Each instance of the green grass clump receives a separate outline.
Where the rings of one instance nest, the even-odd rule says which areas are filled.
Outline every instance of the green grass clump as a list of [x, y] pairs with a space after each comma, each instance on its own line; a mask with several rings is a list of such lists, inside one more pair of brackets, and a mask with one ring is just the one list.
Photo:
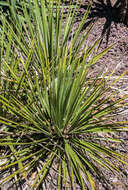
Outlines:
[[0, 49], [1, 47], [1, 74], [0, 99], [2, 112], [0, 116], [0, 122], [5, 128], [1, 130], [2, 137], [0, 140], [0, 146], [5, 147], [5, 151], [0, 158], [4, 162], [0, 166], [1, 185], [10, 180], [12, 185], [27, 183], [31, 189], [39, 189], [37, 188], [50, 189], [46, 186], [50, 183], [52, 177], [56, 174], [56, 189], [65, 189], [69, 188], [76, 190], [76, 183], [82, 189], [96, 189], [94, 176], [105, 181], [102, 175], [100, 168], [104, 168], [113, 172], [119, 172], [118, 167], [110, 160], [113, 159], [122, 163], [127, 164], [124, 160], [124, 155], [110, 149], [102, 144], [102, 141], [121, 143], [121, 139], [117, 139], [110, 137], [103, 138], [100, 134], [127, 130], [127, 121], [115, 121], [115, 117], [117, 113], [125, 104], [126, 95], [121, 98], [114, 96], [118, 91], [111, 91], [111, 88], [125, 73], [120, 76], [114, 81], [110, 81], [113, 72], [107, 77], [107, 73], [99, 72], [95, 78], [90, 77], [90, 69], [110, 48], [106, 49], [102, 52], [98, 54], [96, 50], [99, 40], [89, 47], [82, 48], [92, 26], [88, 27], [86, 33], [81, 34], [81, 30], [87, 18], [89, 10], [87, 10], [75, 33], [71, 37], [71, 32], [73, 32], [73, 26], [78, 10], [78, 6], [69, 8], [65, 16], [64, 7], [60, 2], [55, 4], [51, 2], [46, 4], [42, 0], [39, 4], [37, 0], [33, 0], [34, 4], [30, 3], [32, 11], [28, 12], [26, 5], [23, 3], [23, 15], [16, 15], [11, 25], [4, 17], [3, 19], [2, 30], [0, 34], [1, 40]]

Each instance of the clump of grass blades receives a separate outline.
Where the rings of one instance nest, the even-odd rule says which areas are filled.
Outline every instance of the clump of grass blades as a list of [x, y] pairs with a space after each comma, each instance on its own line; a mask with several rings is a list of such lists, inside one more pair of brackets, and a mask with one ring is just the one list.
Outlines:
[[[70, 62], [71, 58], [65, 55], [65, 63], [60, 58], [58, 66], [51, 68], [46, 77], [42, 79], [39, 78], [38, 74], [33, 72], [34, 78], [35, 80], [32, 79], [28, 71], [24, 68], [26, 72], [24, 88], [27, 89], [26, 92], [27, 99], [23, 101], [19, 98], [12, 96], [10, 100], [0, 95], [0, 100], [7, 108], [9, 113], [8, 118], [0, 117], [0, 122], [6, 126], [0, 145], [3, 146], [8, 146], [8, 152], [6, 156], [1, 157], [1, 159], [7, 158], [7, 161], [1, 165], [1, 173], [10, 170], [15, 171], [4, 179], [3, 179], [2, 183], [13, 178], [15, 175], [19, 174], [18, 180], [27, 179], [28, 175], [32, 173], [33, 170], [37, 171], [36, 177], [32, 184], [31, 189], [37, 188], [47, 180], [52, 169], [55, 168], [58, 176], [57, 182], [58, 184], [58, 189], [66, 188], [69, 180], [71, 186], [75, 189], [76, 178], [78, 183], [83, 190], [87, 186], [90, 188], [95, 189], [95, 184], [92, 177], [92, 173], [99, 175], [99, 165], [109, 170], [119, 172], [119, 170], [109, 159], [113, 158], [125, 164], [127, 164], [123, 159], [123, 155], [103, 146], [99, 142], [106, 140], [100, 136], [100, 132], [104, 133], [120, 131], [126, 130], [127, 122], [116, 122], [112, 119], [115, 117], [116, 111], [122, 106], [122, 102], [126, 97], [119, 99], [112, 103], [108, 103], [114, 95], [114, 93], [106, 97], [104, 97], [112, 84], [105, 88], [105, 79], [102, 75], [101, 79], [98, 77], [93, 80], [88, 80], [88, 67], [85, 63], [85, 57], [81, 63], [81, 61], [77, 62]], [[106, 138], [107, 141], [121, 142], [119, 139]], [[9, 119], [10, 116], [13, 120]]]
[[[13, 93], [4, 89], [5, 93], [0, 95], [0, 101], [4, 110], [6, 110], [6, 116], [0, 115], [0, 123], [6, 127], [1, 131], [2, 137], [0, 140], [0, 145], [6, 147], [6, 152], [0, 158], [4, 162], [0, 167], [0, 175], [2, 179], [1, 184], [7, 181], [11, 180], [14, 185], [25, 180], [31, 189], [37, 189], [41, 187], [45, 189], [50, 188], [43, 186], [52, 180], [49, 176], [56, 174], [56, 189], [65, 189], [69, 187], [76, 190], [76, 183], [83, 189], [96, 189], [95, 181], [92, 176], [103, 177], [99, 168], [102, 167], [113, 172], [119, 172], [117, 166], [110, 161], [112, 159], [128, 165], [124, 160], [124, 155], [116, 152], [107, 147], [103, 146], [101, 142], [105, 140], [110, 141], [121, 142], [121, 139], [115, 139], [110, 137], [104, 138], [100, 136], [100, 133], [116, 132], [127, 130], [127, 121], [116, 122], [114, 118], [118, 110], [125, 105], [124, 101], [128, 96], [115, 99], [117, 91], [111, 92], [111, 86], [115, 84], [121, 77], [120, 75], [116, 80], [109, 82], [113, 73], [106, 78], [107, 73], [100, 72], [94, 79], [89, 77], [90, 67], [103, 55], [107, 52], [109, 48], [98, 54], [93, 54], [91, 59], [87, 60], [89, 56], [93, 51], [98, 43], [98, 41], [90, 48], [85, 47], [80, 56], [79, 51], [83, 42], [86, 38], [88, 33], [84, 34], [82, 42], [75, 44], [81, 29], [87, 16], [86, 14], [79, 27], [75, 36], [71, 39], [70, 44], [68, 42], [70, 29], [68, 27], [69, 22], [73, 15], [67, 16], [65, 27], [66, 31], [63, 38], [59, 38], [60, 42], [59, 45], [51, 38], [49, 46], [47, 46], [45, 34], [57, 35], [56, 40], [58, 39], [59, 33], [55, 30], [58, 25], [50, 26], [48, 17], [45, 21], [48, 31], [44, 34], [44, 29], [40, 30], [43, 25], [42, 21], [38, 23], [40, 16], [39, 5], [34, 0], [33, 11], [33, 21], [26, 19], [28, 29], [23, 31], [29, 35], [24, 35], [18, 41], [18, 36], [5, 19], [5, 26], [6, 30], [2, 30], [2, 34], [6, 34], [8, 41], [8, 47], [14, 46], [23, 55], [17, 60], [14, 56], [13, 52], [10, 47], [8, 54], [6, 48], [2, 54], [3, 58], [2, 66], [7, 79], [10, 79], [8, 85], [13, 84]], [[35, 35], [31, 22], [36, 23], [37, 33], [38, 37], [34, 39]], [[25, 46], [25, 42], [26, 36], [33, 40], [29, 45]], [[54, 12], [60, 10], [60, 5], [55, 8]], [[56, 12], [56, 17], [59, 23], [60, 16]], [[8, 34], [6, 29], [11, 29], [12, 33]], [[24, 18], [29, 18], [26, 12]], [[18, 69], [14, 69], [15, 63]], [[5, 172], [7, 172], [8, 176], [4, 176]], [[51, 20], [54, 15], [49, 20], [53, 24]], [[115, 101], [111, 101], [114, 97]], [[38, 21], [36, 16], [39, 16]], [[5, 43], [3, 41], [3, 48]], [[19, 67], [21, 71], [19, 74]], [[44, 10], [46, 10], [42, 4]]]
[[[5, 91], [9, 91], [11, 95], [13, 91], [17, 93], [15, 95], [20, 93], [24, 80], [24, 72], [22, 72], [22, 64], [19, 63], [26, 60], [29, 56], [28, 55], [32, 56], [32, 51], [30, 54], [31, 45], [33, 41], [35, 47], [33, 55], [34, 58], [32, 63], [35, 68], [40, 71], [40, 75], [44, 74], [49, 67], [54, 64], [58, 64], [59, 57], [63, 57], [67, 50], [67, 45], [71, 36], [71, 33], [73, 29], [73, 24], [75, 20], [78, 11], [78, 7], [79, 6], [75, 5], [70, 8], [67, 7], [67, 13], [65, 13], [65, 9], [64, 5], [60, 1], [54, 5], [53, 1], [48, 2], [42, 1], [35, 1], [29, 1], [29, 10], [28, 5], [24, 0], [21, 5], [22, 8], [20, 14], [16, 7], [18, 6], [14, 6], [16, 2], [11, 1], [10, 7], [10, 11], [12, 11], [12, 18], [10, 22], [3, 16], [1, 20], [2, 23], [0, 33], [0, 74], [1, 92], [5, 97], [6, 95]], [[89, 9], [88, 9], [81, 22], [73, 38], [72, 37], [73, 59], [74, 59], [78, 53], [88, 35], [89, 32], [92, 26], [88, 27], [87, 33], [81, 36], [81, 40], [78, 40], [80, 32], [83, 26], [89, 12]], [[27, 61], [27, 69], [32, 66], [29, 65], [29, 61]], [[88, 50], [88, 57], [91, 51], [91, 46]], [[19, 60], [21, 56], [22, 60]], [[52, 60], [56, 58], [56, 61]], [[8, 97], [9, 99], [9, 92]]]

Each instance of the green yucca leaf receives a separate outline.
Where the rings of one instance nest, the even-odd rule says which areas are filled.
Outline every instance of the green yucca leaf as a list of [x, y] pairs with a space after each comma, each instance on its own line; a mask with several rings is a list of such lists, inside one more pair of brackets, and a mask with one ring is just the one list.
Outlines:
[[9, 6], [9, 3], [4, 1], [1, 1], [0, 4], [0, 6]]
[[[64, 189], [71, 188], [75, 190], [78, 186], [82, 189], [96, 189], [96, 185], [93, 176], [102, 177], [101, 167], [112, 172], [120, 172], [116, 164], [110, 161], [113, 159], [122, 163], [128, 165], [125, 159], [125, 155], [119, 153], [107, 147], [103, 146], [102, 141], [106, 141], [107, 145], [115, 142], [121, 143], [122, 139], [110, 135], [111, 132], [128, 131], [128, 121], [115, 121], [115, 114], [121, 114], [121, 109], [127, 106], [127, 94], [121, 97], [117, 95], [117, 90], [112, 91], [111, 87], [117, 83], [127, 72], [126, 71], [114, 80], [110, 80], [115, 71], [103, 73], [103, 69], [99, 72], [95, 78], [89, 76], [91, 65], [95, 64], [112, 46], [97, 54], [97, 49], [100, 39], [96, 40], [91, 46], [86, 45], [82, 48], [94, 24], [91, 24], [82, 35], [81, 30], [88, 16], [91, 7], [88, 8], [77, 29], [73, 33], [73, 25], [79, 10], [79, 5], [75, 5], [67, 7], [64, 3], [58, 2], [40, 0], [24, 1], [17, 5], [16, 0], [11, 1], [12, 20], [10, 23], [3, 17], [0, 35], [0, 85], [0, 109], [3, 111], [0, 114], [0, 133], [1, 131], [0, 147], [4, 149], [4, 153], [0, 157], [3, 162], [0, 166], [1, 185], [7, 181], [11, 180], [13, 184], [24, 183], [28, 183], [29, 189], [38, 189], [50, 183], [50, 176], [56, 174], [56, 189]], [[109, 133], [109, 136], [101, 136], [101, 134]], [[9, 172], [5, 178], [5, 172]], [[31, 179], [34, 173], [34, 179]], [[7, 171], [13, 171], [12, 173]], [[32, 181], [31, 185], [29, 181]]]
[[[38, 179], [39, 179], [39, 181], [36, 187], [37, 189], [38, 187], [45, 177], [48, 170], [48, 168], [47, 168], [53, 161], [55, 154], [56, 153], [52, 153], [51, 152], [50, 157], [47, 161], [42, 168], [34, 181], [33, 185], [32, 185], [31, 189], [33, 189]], [[41, 176], [41, 177], [39, 176], [40, 174]], [[38, 178], [40, 177], [40, 179]]]

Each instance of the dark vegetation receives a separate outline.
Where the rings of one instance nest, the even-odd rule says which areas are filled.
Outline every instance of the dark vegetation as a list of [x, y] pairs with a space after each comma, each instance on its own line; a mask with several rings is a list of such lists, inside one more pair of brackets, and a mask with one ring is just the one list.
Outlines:
[[[90, 78], [90, 72], [100, 58], [112, 48], [112, 46], [97, 53], [97, 49], [103, 39], [98, 39], [88, 47], [86, 41], [93, 26], [93, 22], [100, 17], [104, 17], [107, 13], [106, 22], [102, 34], [102, 38], [106, 32], [108, 37], [110, 32], [111, 22], [122, 22], [127, 25], [127, 1], [116, 1], [114, 5], [108, 0], [106, 2], [98, 0], [88, 6], [71, 2], [57, 2], [40, 0], [26, 1], [19, 1], [11, 0], [9, 1], [0, 1], [1, 20], [0, 33], [0, 139], [0, 184], [2, 189], [5, 184], [6, 187], [16, 189], [43, 189], [47, 190], [54, 189], [62, 190], [67, 188], [75, 190], [78, 188], [84, 190], [97, 190], [96, 180], [100, 181], [106, 190], [110, 187], [104, 174], [104, 170], [124, 176], [117, 163], [128, 165], [126, 154], [121, 153], [110, 147], [114, 143], [119, 144], [123, 142], [118, 133], [128, 131], [128, 121], [116, 119], [127, 106], [127, 101], [128, 95], [120, 94], [119, 89], [113, 90], [113, 86], [128, 72], [125, 71], [115, 79], [113, 79], [114, 71], [105, 71], [103, 67], [96, 76]], [[78, 27], [73, 32], [73, 27], [80, 14], [79, 11], [82, 6], [85, 9]], [[118, 11], [120, 13], [118, 17], [116, 15]], [[86, 29], [83, 33], [82, 29]]]

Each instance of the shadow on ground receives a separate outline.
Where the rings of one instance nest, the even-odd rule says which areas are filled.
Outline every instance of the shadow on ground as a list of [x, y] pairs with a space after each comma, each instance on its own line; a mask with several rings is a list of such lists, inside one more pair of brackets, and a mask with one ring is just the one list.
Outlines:
[[[111, 26], [113, 22], [117, 28], [117, 26], [118, 23], [122, 23], [128, 26], [127, 20], [126, 19], [128, 16], [128, 9], [126, 9], [125, 18], [122, 19], [121, 16], [121, 7], [120, 0], [115, 1], [115, 2], [113, 5], [112, 2], [114, 0], [95, 0], [92, 5], [92, 7], [90, 13], [88, 17], [88, 21], [85, 24], [83, 28], [83, 30], [91, 23], [100, 18], [105, 18], [106, 20], [104, 24], [102, 32], [101, 37], [103, 39], [106, 33], [106, 44], [108, 44], [109, 37], [111, 30]], [[89, 5], [80, 5], [81, 8], [86, 10], [88, 6]], [[80, 14], [82, 14], [81, 12]], [[102, 42], [102, 40], [100, 41]]]

